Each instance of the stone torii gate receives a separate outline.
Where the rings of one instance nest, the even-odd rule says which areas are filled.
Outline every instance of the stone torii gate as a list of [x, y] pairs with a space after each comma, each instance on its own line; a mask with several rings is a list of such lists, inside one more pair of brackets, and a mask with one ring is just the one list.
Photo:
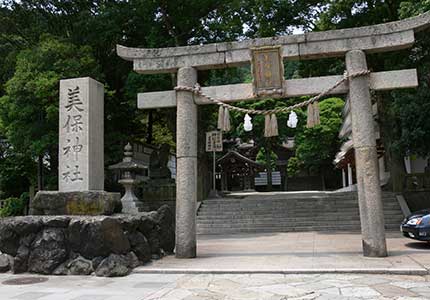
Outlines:
[[[366, 60], [366, 54], [398, 50], [412, 47], [415, 41], [414, 33], [429, 27], [430, 21], [430, 11], [417, 17], [389, 23], [364, 27], [321, 32], [313, 32], [297, 35], [193, 46], [148, 49], [117, 46], [117, 54], [125, 60], [132, 61], [135, 72], [148, 74], [177, 72], [177, 86], [193, 87], [197, 82], [197, 71], [201, 70], [230, 67], [252, 63], [255, 70], [254, 62], [256, 51], [277, 48], [280, 59], [299, 60], [329, 57], [345, 57], [347, 70], [350, 74], [368, 70]], [[385, 257], [387, 253], [383, 213], [370, 90], [378, 91], [419, 86], [415, 69], [394, 71], [369, 73], [368, 75], [352, 78], [338, 87], [329, 94], [348, 94], [348, 103], [352, 118], [352, 130], [357, 166], [357, 180], [363, 247], [363, 255], [373, 257]], [[177, 188], [176, 211], [176, 257], [181, 258], [196, 258], [196, 206], [197, 184], [197, 105], [214, 104], [206, 98], [189, 91], [180, 90], [144, 93], [138, 95], [138, 109], [147, 109], [173, 107], [177, 107]], [[279, 94], [275, 91], [272, 97], [294, 97], [319, 94], [343, 79], [341, 75], [288, 80], [282, 79], [278, 87]], [[254, 84], [235, 84], [231, 85], [202, 87], [203, 94], [227, 103], [238, 101], [250, 101], [259, 99], [260, 95]]]

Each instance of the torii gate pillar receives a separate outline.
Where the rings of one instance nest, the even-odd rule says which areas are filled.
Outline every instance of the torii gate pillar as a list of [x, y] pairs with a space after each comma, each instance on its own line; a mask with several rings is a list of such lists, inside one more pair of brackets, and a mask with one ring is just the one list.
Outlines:
[[[387, 256], [387, 251], [385, 235], [385, 226], [381, 193], [375, 131], [370, 93], [369, 76], [363, 76], [350, 79], [349, 84], [349, 93], [351, 109], [352, 127], [352, 134], [354, 145], [356, 163], [358, 195], [362, 235], [363, 251], [364, 256], [375, 257], [383, 257]], [[360, 50], [351, 50], [346, 55], [346, 61], [347, 71], [351, 74], [358, 72], [367, 70], [367, 66], [365, 53]]]
[[[176, 249], [175, 253], [177, 258], [192, 258], [196, 257], [196, 219], [197, 185], [197, 106], [194, 101], [194, 97], [192, 92], [184, 91], [177, 91], [176, 95], [177, 109], [177, 132], [176, 136], [177, 152], [176, 200]], [[177, 77], [177, 85], [191, 87], [197, 83], [197, 70], [191, 67], [183, 67], [178, 70]]]

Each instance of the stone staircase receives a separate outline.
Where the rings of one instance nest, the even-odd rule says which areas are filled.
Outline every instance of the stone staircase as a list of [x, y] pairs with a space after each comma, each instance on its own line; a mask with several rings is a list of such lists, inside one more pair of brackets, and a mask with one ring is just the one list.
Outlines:
[[[203, 201], [197, 213], [197, 234], [224, 234], [245, 233], [307, 231], [360, 231], [360, 220], [357, 193], [353, 192], [336, 193], [328, 192], [287, 193], [257, 193], [238, 197], [230, 196], [230, 198], [212, 199]], [[382, 197], [383, 201], [386, 230], [398, 230], [400, 224], [404, 217], [394, 193], [384, 192]]]

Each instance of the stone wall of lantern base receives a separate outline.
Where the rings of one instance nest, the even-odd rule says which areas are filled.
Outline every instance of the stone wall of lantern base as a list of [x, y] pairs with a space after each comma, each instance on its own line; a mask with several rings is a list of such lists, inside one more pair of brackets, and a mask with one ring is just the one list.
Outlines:
[[22, 273], [27, 272], [50, 275], [88, 275], [93, 274], [106, 277], [121, 276], [129, 274], [133, 268], [173, 252], [175, 244], [174, 216], [172, 212], [166, 205], [156, 211], [131, 215], [120, 214], [111, 216], [34, 216], [0, 218], [0, 272]]
[[33, 200], [30, 205], [30, 215], [110, 215], [121, 212], [121, 208], [120, 193], [111, 193], [103, 191], [64, 192], [54, 191], [39, 191]]

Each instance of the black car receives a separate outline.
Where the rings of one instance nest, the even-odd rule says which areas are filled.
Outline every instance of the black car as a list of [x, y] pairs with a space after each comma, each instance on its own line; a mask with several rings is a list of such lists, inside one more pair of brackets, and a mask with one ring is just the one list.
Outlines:
[[427, 210], [423, 210], [415, 212], [404, 219], [401, 225], [401, 231], [405, 237], [411, 238], [417, 240], [430, 242], [430, 209], [425, 209]]

